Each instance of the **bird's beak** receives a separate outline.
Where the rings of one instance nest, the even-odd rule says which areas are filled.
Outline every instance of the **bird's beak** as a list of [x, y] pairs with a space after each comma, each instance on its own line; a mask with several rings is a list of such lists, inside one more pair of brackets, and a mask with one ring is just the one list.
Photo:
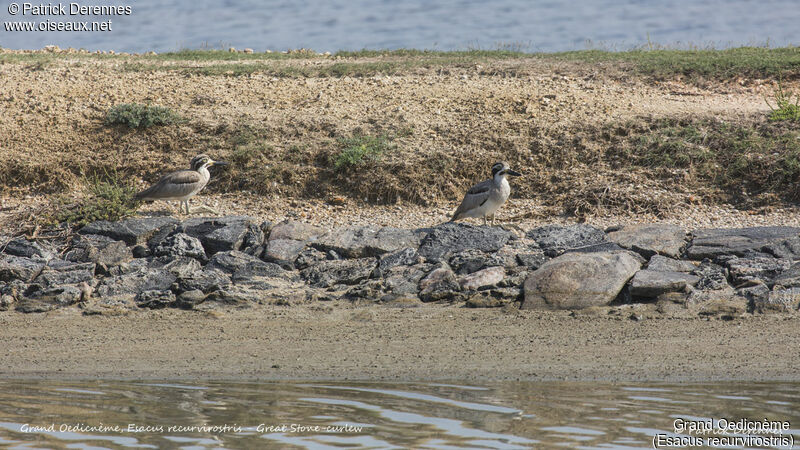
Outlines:
[[519, 176], [523, 175], [521, 173], [511, 169], [508, 169], [504, 172], [507, 173], [509, 175], [515, 176]]
[[211, 165], [214, 166], [224, 166], [228, 165], [228, 163], [223, 161], [213, 161]]

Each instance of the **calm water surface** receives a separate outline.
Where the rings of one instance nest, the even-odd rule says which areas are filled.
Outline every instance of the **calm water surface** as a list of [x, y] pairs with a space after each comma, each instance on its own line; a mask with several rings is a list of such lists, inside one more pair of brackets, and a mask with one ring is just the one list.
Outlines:
[[13, 381], [0, 383], [0, 448], [173, 448], [192, 449], [215, 448], [487, 448], [505, 449], [562, 446], [569, 448], [650, 448], [654, 435], [688, 436], [675, 433], [674, 420], [741, 419], [788, 421], [791, 427], [780, 435], [800, 441], [800, 383], [788, 383], [633, 384], [530, 382], [508, 382], [480, 385], [425, 383], [303, 383], [269, 382], [250, 383], [204, 382], [200, 384], [102, 381], [92, 382]]
[[719, 47], [769, 44], [779, 46], [798, 43], [797, 25], [800, 21], [800, 8], [795, 0], [550, 0], [540, 1], [518, 0], [292, 0], [280, 1], [232, 0], [179, 0], [168, 2], [149, 0], [98, 1], [73, 1], [82, 5], [126, 5], [132, 8], [130, 15], [109, 17], [8, 15], [8, 2], [0, 3], [0, 21], [112, 21], [110, 32], [74, 32], [8, 31], [0, 27], [0, 46], [8, 48], [40, 48], [47, 44], [117, 51], [163, 51], [207, 45], [216, 48], [233, 45], [239, 48], [250, 47], [258, 51], [305, 47], [321, 51], [386, 48], [463, 49], [471, 47], [493, 48], [500, 44], [520, 44], [525, 51], [556, 51], [584, 49], [589, 45], [621, 50], [648, 43], [711, 45]]

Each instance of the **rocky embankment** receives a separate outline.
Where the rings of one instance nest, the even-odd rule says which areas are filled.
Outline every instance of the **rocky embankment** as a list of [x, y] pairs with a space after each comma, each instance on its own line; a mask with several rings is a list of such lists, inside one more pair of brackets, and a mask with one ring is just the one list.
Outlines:
[[78, 305], [88, 315], [131, 309], [174, 307], [197, 310], [262, 303], [291, 304], [342, 299], [412, 308], [424, 302], [458, 302], [470, 307], [496, 307], [517, 303], [521, 309], [570, 309], [579, 314], [613, 314], [630, 310], [631, 318], [639, 318], [642, 311], [669, 316], [714, 316], [727, 319], [752, 313], [797, 312], [800, 298], [800, 227], [769, 227], [686, 230], [674, 225], [640, 225], [600, 229], [584, 224], [566, 226], [552, 225], [526, 230], [510, 227], [489, 227], [450, 223], [431, 228], [358, 227], [328, 230], [300, 222], [260, 223], [245, 215], [214, 218], [192, 218], [182, 221], [169, 217], [150, 217], [89, 224], [67, 241], [15, 238], [0, 249], [0, 309], [34, 313]]

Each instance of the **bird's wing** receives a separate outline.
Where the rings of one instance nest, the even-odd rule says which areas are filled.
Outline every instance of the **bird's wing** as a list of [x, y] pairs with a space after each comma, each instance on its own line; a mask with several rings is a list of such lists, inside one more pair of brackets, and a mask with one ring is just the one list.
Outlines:
[[451, 220], [458, 220], [462, 214], [480, 206], [488, 200], [492, 184], [492, 180], [486, 180], [475, 185], [467, 191], [460, 205], [452, 216]]
[[192, 170], [185, 170], [172, 173], [162, 177], [159, 181], [149, 188], [137, 194], [136, 198], [147, 200], [154, 200], [166, 198], [174, 198], [189, 195], [203, 187], [202, 185], [203, 179], [200, 173]]

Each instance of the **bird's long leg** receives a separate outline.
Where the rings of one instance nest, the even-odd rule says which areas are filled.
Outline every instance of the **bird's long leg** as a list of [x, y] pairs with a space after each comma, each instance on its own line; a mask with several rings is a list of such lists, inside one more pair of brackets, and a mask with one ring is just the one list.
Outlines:
[[188, 216], [189, 214], [189, 206], [188, 199], [181, 202], [185, 205], [186, 213]]
[[484, 226], [488, 225], [487, 224], [487, 216], [485, 215], [483, 216], [484, 222]]
[[495, 214], [492, 214], [491, 223], [492, 226], [496, 225], [495, 224]]

